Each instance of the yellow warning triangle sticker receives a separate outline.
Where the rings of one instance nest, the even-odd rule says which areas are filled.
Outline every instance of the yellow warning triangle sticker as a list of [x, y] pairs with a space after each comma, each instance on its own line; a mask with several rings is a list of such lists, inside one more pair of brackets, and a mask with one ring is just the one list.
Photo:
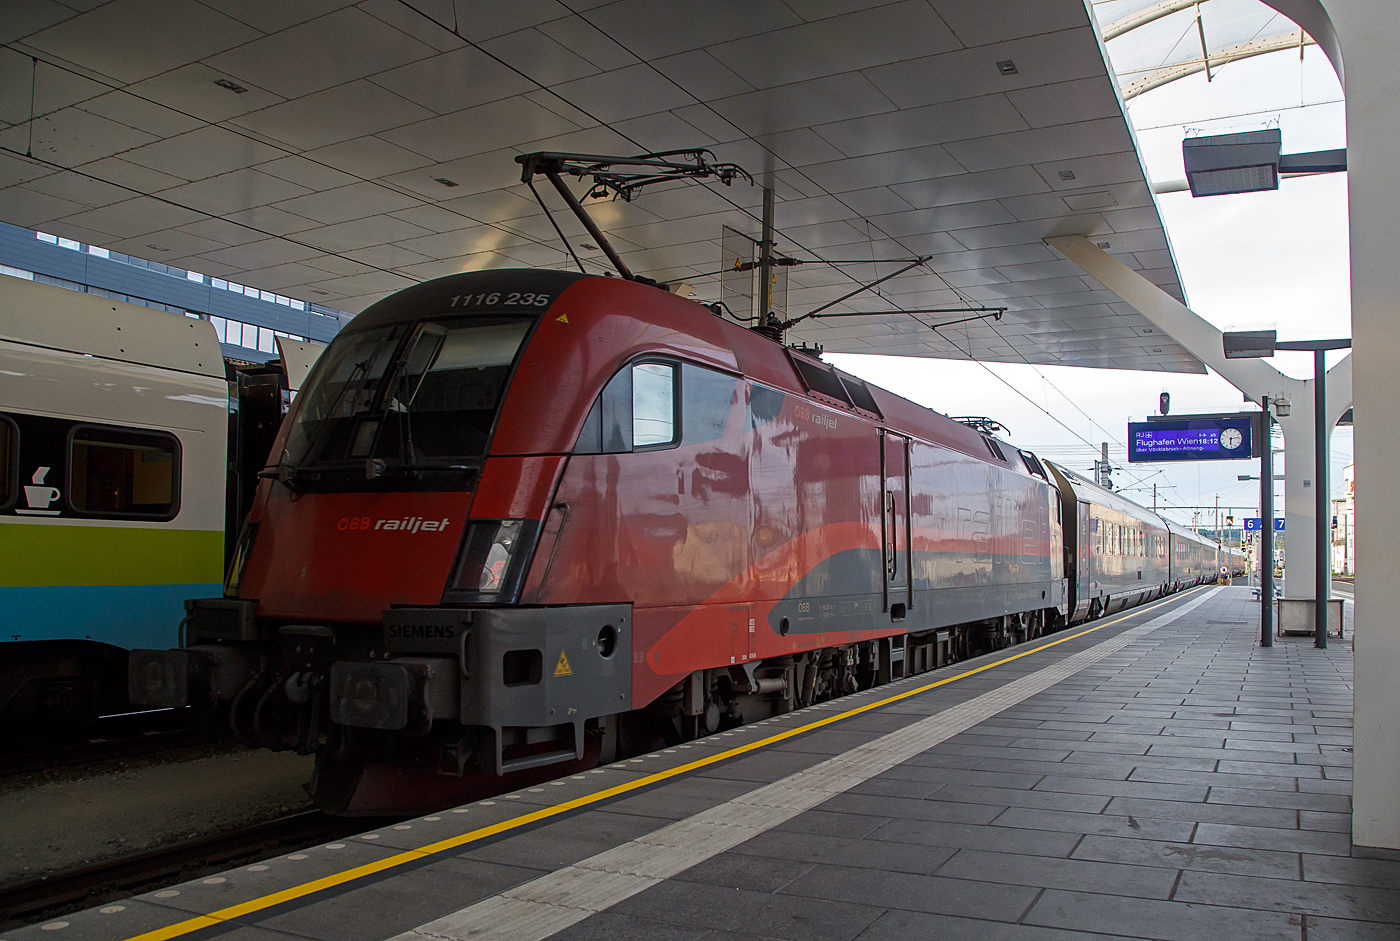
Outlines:
[[562, 649], [557, 664], [553, 674], [556, 677], [569, 676], [573, 674], [565, 652]]
[[555, 321], [568, 324], [567, 315], [560, 315]]

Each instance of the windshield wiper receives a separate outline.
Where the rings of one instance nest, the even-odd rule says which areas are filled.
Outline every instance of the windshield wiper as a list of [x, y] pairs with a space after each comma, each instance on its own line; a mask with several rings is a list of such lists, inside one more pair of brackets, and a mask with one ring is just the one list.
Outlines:
[[[400, 410], [399, 434], [401, 452], [406, 466], [418, 463], [413, 443], [412, 420], [412, 401], [407, 397], [408, 361], [406, 357], [397, 363], [393, 394], [391, 402], [397, 402]], [[388, 407], [386, 403], [385, 415], [388, 415]]]
[[[337, 423], [334, 414], [334, 406], [311, 437], [300, 461], [290, 466], [284, 460], [279, 462], [273, 475], [288, 487], [295, 489], [298, 478], [307, 475], [306, 468], [316, 462], [320, 456], [320, 451], [332, 425]], [[345, 388], [335, 406], [348, 399], [351, 404], [351, 419], [370, 410], [366, 408], [358, 410], [355, 405], [360, 399], [369, 378], [369, 369], [386, 342], [395, 336], [392, 330], [383, 336], [365, 358], [356, 363], [345, 383]], [[356, 383], [352, 391], [348, 388], [352, 382]]]

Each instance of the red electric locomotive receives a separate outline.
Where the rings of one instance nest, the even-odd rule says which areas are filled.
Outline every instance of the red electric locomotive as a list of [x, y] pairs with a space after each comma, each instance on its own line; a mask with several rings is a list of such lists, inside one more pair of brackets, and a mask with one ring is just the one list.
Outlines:
[[249, 743], [317, 752], [314, 798], [326, 809], [350, 813], [417, 811], [456, 803], [793, 708], [1040, 634], [1064, 618], [1068, 603], [1059, 494], [1036, 457], [874, 386], [647, 283], [553, 271], [499, 270], [449, 276], [398, 292], [359, 315], [324, 352], [285, 421], [236, 551], [223, 598], [190, 601], [185, 650], [136, 652], [131, 667], [133, 694], [152, 704], [198, 703], [225, 710], [234, 733]]

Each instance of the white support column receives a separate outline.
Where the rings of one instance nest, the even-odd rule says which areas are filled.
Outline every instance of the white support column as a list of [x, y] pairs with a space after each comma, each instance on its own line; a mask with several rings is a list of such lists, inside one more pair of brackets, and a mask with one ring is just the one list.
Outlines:
[[[1400, 268], [1394, 257], [1395, 220], [1400, 217], [1400, 85], [1395, 78], [1395, 53], [1400, 47], [1400, 4], [1385, 0], [1267, 0], [1315, 34], [1328, 27], [1335, 32], [1337, 50], [1328, 54], [1344, 79], [1347, 118], [1350, 255], [1355, 374], [1357, 559], [1355, 639], [1353, 842], [1366, 846], [1400, 848], [1400, 617], [1400, 579], [1394, 576], [1400, 560], [1396, 536], [1400, 531], [1400, 501], [1394, 493], [1394, 469], [1400, 465], [1400, 409], [1396, 405], [1397, 366], [1400, 362]], [[1305, 22], [1320, 16], [1326, 24]]]
[[[1312, 599], [1315, 594], [1315, 537], [1313, 380], [1301, 380], [1286, 376], [1261, 359], [1225, 359], [1221, 331], [1167, 293], [1080, 235], [1050, 238], [1046, 242], [1132, 306], [1162, 331], [1255, 401], [1266, 395], [1275, 400], [1281, 392], [1291, 403], [1290, 415], [1276, 419], [1284, 435], [1284, 513], [1286, 520], [1286, 562], [1283, 591], [1287, 598]], [[1352, 401], [1350, 357], [1327, 372], [1328, 411], [1339, 417]]]

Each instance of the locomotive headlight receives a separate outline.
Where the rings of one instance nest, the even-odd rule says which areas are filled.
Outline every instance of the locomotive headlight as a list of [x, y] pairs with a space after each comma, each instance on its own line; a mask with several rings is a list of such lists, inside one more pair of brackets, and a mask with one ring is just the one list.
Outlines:
[[257, 522], [245, 522], [227, 572], [224, 590], [225, 597], [237, 597], [239, 592], [248, 561], [250, 557], [259, 527]]
[[503, 584], [506, 571], [516, 547], [520, 531], [520, 520], [509, 520], [500, 522], [494, 537], [491, 541], [484, 560], [479, 581], [479, 590], [485, 592], [498, 592]]
[[466, 534], [459, 562], [450, 592], [494, 597], [496, 601], [512, 601], [523, 575], [523, 566], [539, 523], [525, 520], [509, 519], [488, 521], [480, 520], [471, 523]]

